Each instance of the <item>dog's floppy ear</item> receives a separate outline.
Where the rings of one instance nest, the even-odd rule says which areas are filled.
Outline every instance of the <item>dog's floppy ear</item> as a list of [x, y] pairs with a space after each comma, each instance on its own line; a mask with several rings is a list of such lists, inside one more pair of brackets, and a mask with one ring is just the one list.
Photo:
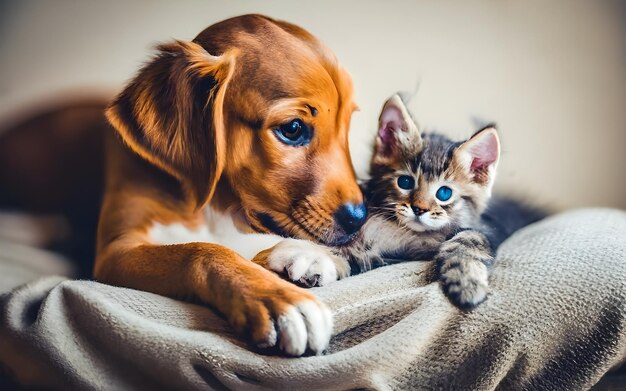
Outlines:
[[106, 114], [108, 119], [127, 145], [142, 157], [177, 178], [187, 192], [194, 196], [198, 207], [212, 196], [224, 166], [225, 137], [224, 122], [224, 95], [234, 70], [235, 52], [231, 50], [219, 56], [212, 56], [199, 45], [192, 42], [177, 41], [158, 46], [159, 54], [143, 68], [136, 77], [115, 100], [107, 110]]

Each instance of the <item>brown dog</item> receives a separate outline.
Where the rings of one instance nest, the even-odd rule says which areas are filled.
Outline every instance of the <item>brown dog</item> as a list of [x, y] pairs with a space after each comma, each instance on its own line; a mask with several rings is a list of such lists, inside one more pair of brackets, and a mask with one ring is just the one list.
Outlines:
[[107, 145], [106, 188], [100, 217], [95, 275], [97, 280], [180, 298], [197, 298], [217, 308], [239, 332], [248, 334], [258, 346], [279, 346], [286, 354], [301, 355], [308, 348], [316, 354], [326, 348], [333, 327], [329, 310], [310, 293], [281, 279], [277, 275], [249, 261], [255, 254], [240, 254], [222, 245], [236, 233], [235, 241], [259, 251], [273, 245], [284, 236], [308, 239], [335, 246], [349, 241], [366, 219], [362, 195], [356, 183], [348, 149], [348, 128], [354, 107], [351, 81], [332, 53], [313, 36], [297, 26], [258, 15], [247, 15], [223, 21], [207, 28], [191, 42], [178, 41], [160, 46], [158, 55], [144, 67], [107, 110], [107, 117], [120, 137], [110, 137]]

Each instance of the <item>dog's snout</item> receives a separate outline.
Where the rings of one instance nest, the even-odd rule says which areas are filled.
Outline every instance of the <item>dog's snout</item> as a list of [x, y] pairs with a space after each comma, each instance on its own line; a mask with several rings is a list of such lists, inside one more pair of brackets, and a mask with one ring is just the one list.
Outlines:
[[358, 231], [365, 222], [367, 217], [367, 207], [363, 204], [353, 204], [349, 203], [341, 206], [335, 214], [335, 218], [338, 223], [348, 235], [352, 234]]

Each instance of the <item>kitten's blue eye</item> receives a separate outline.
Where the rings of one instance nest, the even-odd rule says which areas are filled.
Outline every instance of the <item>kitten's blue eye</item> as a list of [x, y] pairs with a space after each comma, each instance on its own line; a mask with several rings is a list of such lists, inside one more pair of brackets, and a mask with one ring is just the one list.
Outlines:
[[446, 201], [450, 199], [452, 195], [452, 189], [446, 186], [442, 186], [437, 190], [436, 194], [436, 198], [440, 200], [441, 201]]
[[292, 146], [302, 146], [307, 145], [310, 143], [312, 136], [312, 129], [301, 120], [299, 119], [295, 119], [287, 123], [281, 125], [277, 128], [273, 130], [279, 140], [285, 144]]
[[400, 175], [397, 180], [398, 186], [402, 189], [407, 190], [411, 190], [414, 188], [415, 182], [414, 178], [412, 176], [404, 175]]

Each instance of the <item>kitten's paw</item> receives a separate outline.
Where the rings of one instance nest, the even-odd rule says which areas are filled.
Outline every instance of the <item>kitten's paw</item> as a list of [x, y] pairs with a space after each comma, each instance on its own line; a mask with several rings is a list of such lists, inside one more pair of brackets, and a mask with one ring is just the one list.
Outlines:
[[465, 230], [458, 233], [442, 244], [435, 258], [444, 292], [453, 303], [460, 308], [469, 309], [474, 308], [486, 299], [489, 291], [488, 281], [489, 277], [489, 268], [494, 262], [488, 240], [483, 234], [474, 230]]
[[349, 275], [349, 265], [345, 260], [333, 254], [327, 249], [319, 245], [308, 241], [296, 239], [285, 239], [276, 245], [271, 251], [267, 258], [267, 262], [269, 269], [284, 275], [291, 281], [307, 287], [322, 286]]
[[475, 261], [469, 261], [453, 264], [441, 272], [440, 277], [444, 292], [453, 303], [457, 306], [464, 309], [470, 309], [475, 307], [484, 301], [487, 297], [489, 290], [488, 282], [489, 274], [487, 267], [483, 263]]

